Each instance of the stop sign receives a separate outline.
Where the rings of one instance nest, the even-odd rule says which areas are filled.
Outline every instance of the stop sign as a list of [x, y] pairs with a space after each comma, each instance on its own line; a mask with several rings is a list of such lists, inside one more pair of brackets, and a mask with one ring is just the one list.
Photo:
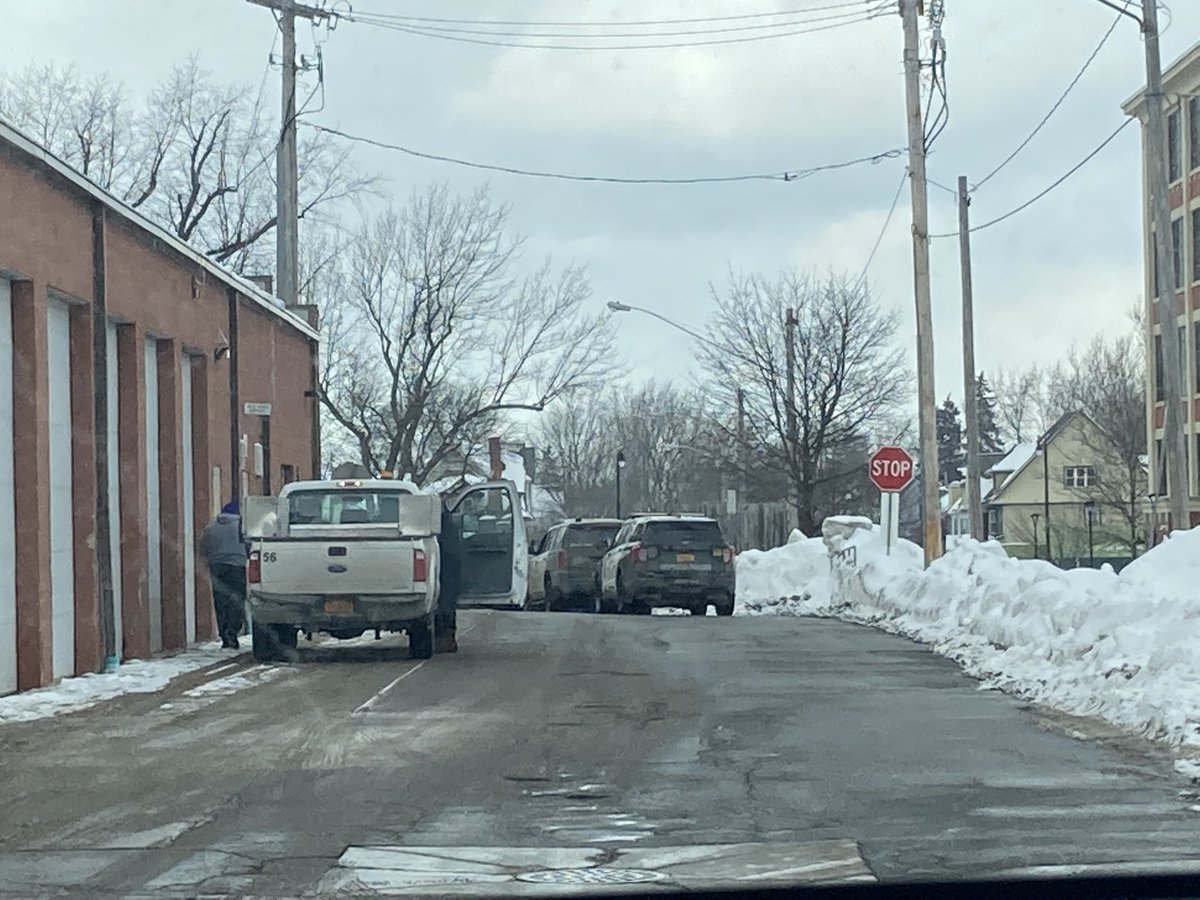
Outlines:
[[880, 448], [870, 457], [868, 473], [870, 480], [883, 492], [894, 492], [902, 490], [914, 479], [914, 462], [908, 452], [901, 447], [886, 446]]

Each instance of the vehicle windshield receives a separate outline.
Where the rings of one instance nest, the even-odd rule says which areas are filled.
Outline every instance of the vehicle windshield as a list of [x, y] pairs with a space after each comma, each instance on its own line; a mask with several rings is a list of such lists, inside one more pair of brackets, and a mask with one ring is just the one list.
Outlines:
[[713, 521], [670, 521], [668, 522], [650, 522], [646, 524], [642, 540], [645, 545], [669, 548], [678, 547], [718, 547], [724, 544], [719, 526]]
[[591, 524], [585, 525], [581, 524], [569, 526], [564, 536], [562, 546], [566, 548], [595, 548], [600, 542], [609, 543], [621, 527], [618, 525]]
[[410, 492], [396, 489], [382, 490], [359, 490], [332, 489], [296, 491], [288, 496], [289, 525], [374, 525], [399, 523], [399, 497]]

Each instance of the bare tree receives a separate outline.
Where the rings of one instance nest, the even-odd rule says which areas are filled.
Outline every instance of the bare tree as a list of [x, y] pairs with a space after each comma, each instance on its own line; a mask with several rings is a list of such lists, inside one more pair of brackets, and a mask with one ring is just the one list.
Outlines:
[[[104, 73], [85, 78], [75, 67], [58, 68], [52, 64], [31, 64], [0, 88], [0, 112], [94, 182], [236, 272], [273, 270], [273, 250], [268, 241], [275, 228], [274, 154], [280, 128], [272, 105], [249, 86], [217, 83], [193, 55], [178, 66], [137, 105]], [[322, 132], [305, 133], [299, 149], [300, 218], [309, 218], [328, 206], [373, 190], [376, 179], [358, 174], [349, 162], [349, 151]]]
[[1042, 429], [1043, 417], [1042, 413], [1044, 376], [1042, 371], [1037, 365], [1021, 370], [998, 370], [993, 381], [993, 386], [996, 397], [995, 411], [1004, 441], [1011, 444], [1035, 440]]
[[[717, 310], [698, 356], [708, 376], [708, 391], [720, 408], [733, 409], [739, 385], [745, 394], [748, 455], [770, 460], [786, 474], [800, 529], [811, 534], [827, 514], [845, 511], [846, 504], [859, 502], [865, 471], [862, 449], [886, 426], [906, 403], [907, 374], [895, 342], [895, 315], [878, 308], [864, 286], [833, 275], [823, 278], [787, 271], [773, 282], [761, 276], [731, 274], [725, 293], [713, 291]], [[796, 310], [794, 404], [797, 434], [794, 444], [789, 438], [784, 319], [789, 308]]]
[[366, 218], [341, 261], [334, 293], [326, 299], [322, 401], [331, 418], [353, 437], [361, 462], [373, 471], [392, 470], [423, 479], [436, 464], [465, 443], [474, 445], [506, 410], [541, 410], [559, 396], [600, 384], [612, 369], [612, 332], [607, 316], [586, 314], [590, 288], [583, 270], [571, 266], [555, 274], [547, 263], [527, 275], [518, 275], [520, 242], [506, 236], [508, 208], [493, 203], [484, 189], [469, 197], [454, 196], [442, 185], [412, 196], [406, 207]]

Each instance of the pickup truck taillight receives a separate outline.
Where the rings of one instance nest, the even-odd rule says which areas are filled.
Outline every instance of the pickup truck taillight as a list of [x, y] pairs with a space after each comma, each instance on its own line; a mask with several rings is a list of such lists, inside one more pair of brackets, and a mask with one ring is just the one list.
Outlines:
[[566, 550], [559, 550], [557, 554], [557, 567], [559, 571], [566, 571], [568, 568], [568, 554]]
[[728, 545], [723, 548], [723, 562], [730, 565], [733, 561], [736, 553], [735, 547]]
[[423, 550], [414, 548], [413, 553], [413, 564], [412, 568], [413, 572], [412, 580], [415, 582], [426, 582], [428, 570], [426, 553]]
[[261, 582], [261, 559], [259, 551], [253, 551], [248, 555], [247, 570], [247, 582], [253, 584], [257, 584]]

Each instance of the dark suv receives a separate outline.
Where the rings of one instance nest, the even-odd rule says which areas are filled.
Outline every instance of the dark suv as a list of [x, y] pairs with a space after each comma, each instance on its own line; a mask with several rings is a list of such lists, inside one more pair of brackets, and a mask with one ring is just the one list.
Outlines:
[[616, 519], [580, 519], [560, 523], [549, 530], [538, 545], [531, 546], [527, 607], [551, 610], [575, 607], [599, 612], [599, 598], [596, 588], [597, 564], [608, 548], [623, 523]]
[[695, 516], [646, 516], [627, 521], [616, 536], [612, 547], [600, 562], [601, 611], [645, 614], [655, 607], [680, 607], [688, 609], [695, 615], [705, 615], [709, 604], [715, 605], [718, 616], [727, 616], [733, 613], [735, 586], [734, 550], [724, 539], [719, 525], [714, 519]]

